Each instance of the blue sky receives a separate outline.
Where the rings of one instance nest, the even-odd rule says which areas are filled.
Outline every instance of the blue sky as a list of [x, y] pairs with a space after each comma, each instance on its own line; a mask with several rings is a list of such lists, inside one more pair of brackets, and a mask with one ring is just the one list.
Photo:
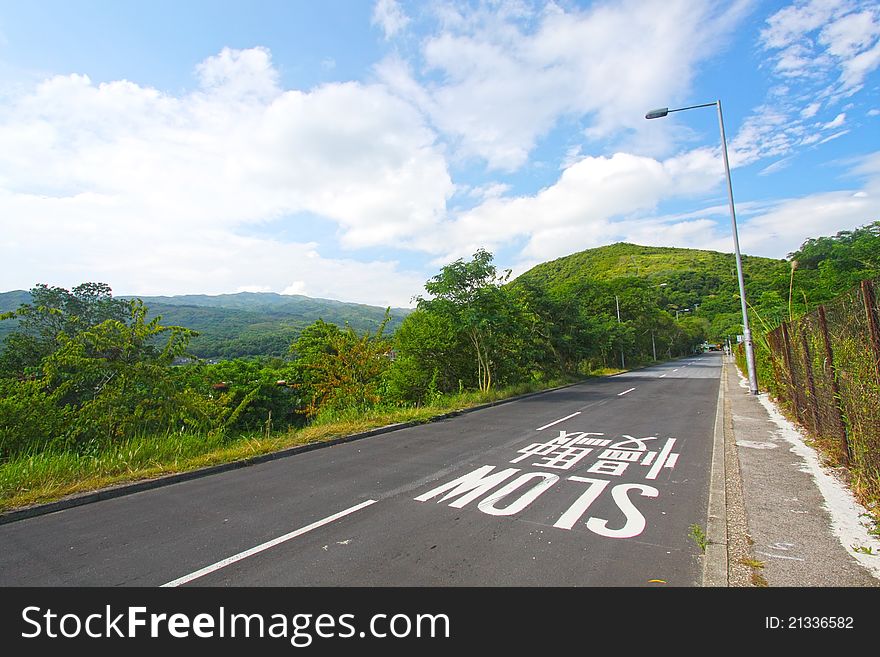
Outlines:
[[702, 108], [646, 122], [647, 109], [722, 101], [743, 253], [782, 258], [811, 236], [830, 235], [880, 219], [880, 5], [859, 0], [602, 2], [407, 2], [403, 0], [299, 2], [0, 2], [0, 290], [27, 289], [39, 282], [68, 287], [90, 280], [109, 283], [117, 295], [272, 291], [404, 307], [440, 267], [481, 247], [494, 253], [498, 267], [520, 273], [540, 262], [616, 241], [729, 251], [733, 248], [715, 108]]

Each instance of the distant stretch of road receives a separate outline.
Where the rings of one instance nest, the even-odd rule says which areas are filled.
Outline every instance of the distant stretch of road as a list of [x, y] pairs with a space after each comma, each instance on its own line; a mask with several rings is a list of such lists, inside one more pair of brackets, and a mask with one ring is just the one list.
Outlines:
[[641, 586], [653, 585], [692, 586], [700, 584], [699, 549], [690, 534], [691, 525], [706, 526], [712, 443], [721, 364], [720, 355], [706, 354], [556, 390], [435, 422], [0, 526], [0, 585], [73, 586]]

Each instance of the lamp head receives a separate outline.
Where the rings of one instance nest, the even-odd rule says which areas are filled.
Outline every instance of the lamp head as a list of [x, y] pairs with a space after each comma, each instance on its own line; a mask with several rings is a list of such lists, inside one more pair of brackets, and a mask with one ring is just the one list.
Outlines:
[[652, 119], [661, 118], [667, 116], [669, 112], [669, 108], [662, 108], [658, 109], [655, 109], [648, 112], [645, 116], [646, 119]]

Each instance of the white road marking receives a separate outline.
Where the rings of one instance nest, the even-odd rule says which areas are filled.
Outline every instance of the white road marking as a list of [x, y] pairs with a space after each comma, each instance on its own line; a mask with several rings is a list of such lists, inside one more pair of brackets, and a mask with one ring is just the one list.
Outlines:
[[189, 582], [241, 560], [254, 555], [318, 528], [373, 504], [378, 500], [368, 500], [366, 501], [299, 529], [227, 558], [189, 574], [162, 585], [162, 587], [176, 587]]
[[659, 457], [654, 463], [645, 478], [652, 480], [656, 478], [660, 470], [665, 464], [668, 457], [675, 442], [675, 439], [669, 439], [660, 452]]
[[622, 396], [629, 393], [636, 389], [635, 387], [634, 387], [617, 394], [619, 395], [616, 396]]
[[764, 552], [758, 551], [757, 553], [761, 555], [773, 558], [779, 559], [799, 561], [806, 561], [803, 558], [793, 557], [775, 554]]
[[663, 378], [667, 376], [666, 374], [661, 374], [659, 378]]
[[569, 415], [538, 428], [537, 432], [555, 425], [580, 414], [582, 412], [578, 411]]

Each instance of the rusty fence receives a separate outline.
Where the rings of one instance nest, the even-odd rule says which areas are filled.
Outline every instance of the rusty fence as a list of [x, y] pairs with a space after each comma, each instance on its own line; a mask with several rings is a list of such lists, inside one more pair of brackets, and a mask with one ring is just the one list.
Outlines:
[[[877, 282], [865, 280], [859, 286], [801, 318], [785, 323], [755, 339], [755, 359], [759, 383], [806, 431], [832, 464], [848, 466], [853, 478], [853, 489], [865, 500], [880, 504], [880, 316], [875, 289]], [[737, 355], [742, 370], [744, 357], [740, 348]]]

